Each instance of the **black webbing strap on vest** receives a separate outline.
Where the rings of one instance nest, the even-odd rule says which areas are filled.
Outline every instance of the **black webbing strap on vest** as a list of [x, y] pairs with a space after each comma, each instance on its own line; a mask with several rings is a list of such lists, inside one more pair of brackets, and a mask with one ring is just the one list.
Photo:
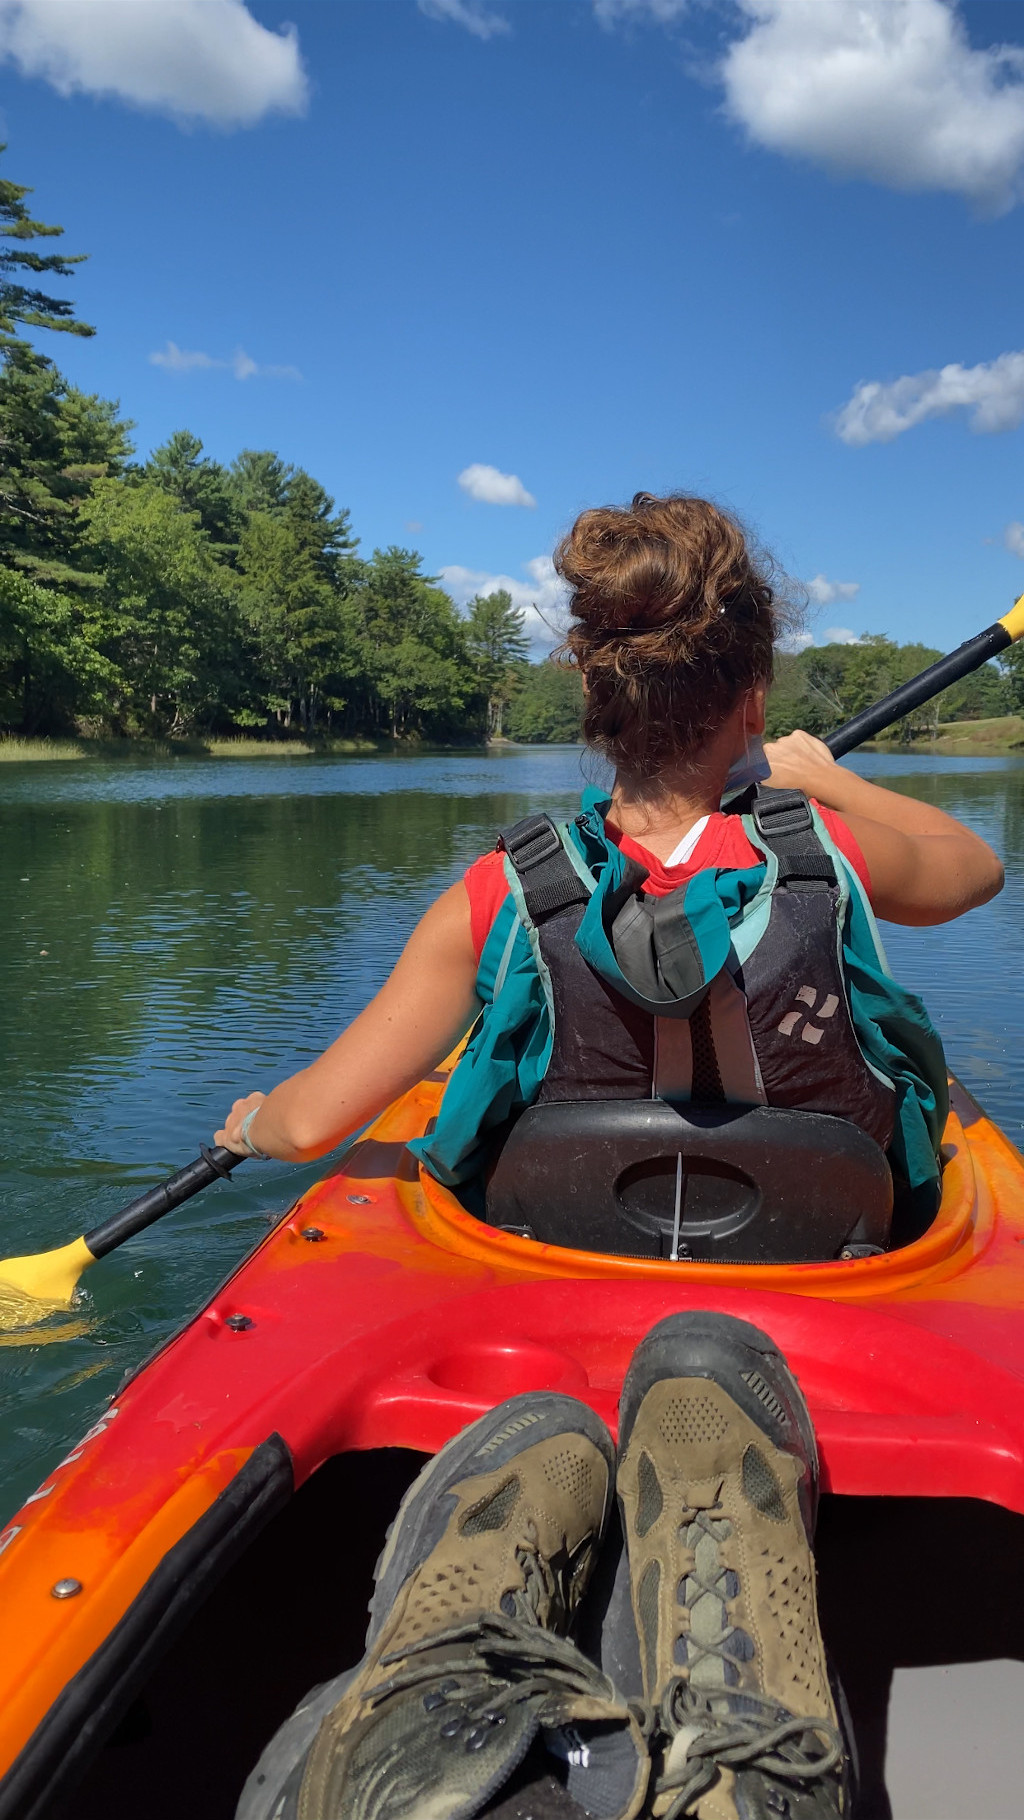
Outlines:
[[532, 921], [536, 922], [578, 903], [586, 904], [590, 894], [567, 854], [554, 823], [548, 815], [540, 813], [527, 816], [499, 835], [497, 846], [507, 853], [519, 879], [527, 911]]
[[836, 886], [837, 880], [833, 861], [819, 840], [806, 796], [801, 791], [779, 789], [757, 785], [750, 809], [755, 826], [764, 843], [778, 859], [778, 884], [790, 890], [807, 891], [827, 890]]

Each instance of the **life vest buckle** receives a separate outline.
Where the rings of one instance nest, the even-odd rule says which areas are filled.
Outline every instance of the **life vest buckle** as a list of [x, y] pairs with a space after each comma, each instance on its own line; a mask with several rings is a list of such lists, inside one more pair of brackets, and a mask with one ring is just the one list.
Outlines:
[[802, 792], [794, 791], [773, 790], [770, 798], [760, 792], [752, 805], [751, 813], [756, 829], [767, 839], [810, 833], [813, 829], [813, 820], [807, 799]]
[[529, 871], [560, 854], [563, 850], [558, 832], [551, 818], [545, 814], [538, 814], [524, 819], [498, 836], [498, 848], [508, 853], [518, 874]]

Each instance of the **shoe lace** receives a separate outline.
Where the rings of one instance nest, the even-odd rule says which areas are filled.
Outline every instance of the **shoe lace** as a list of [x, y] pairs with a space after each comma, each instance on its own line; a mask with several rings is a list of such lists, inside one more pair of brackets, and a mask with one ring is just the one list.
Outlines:
[[423, 1686], [430, 1711], [446, 1705], [452, 1707], [447, 1735], [466, 1732], [484, 1737], [482, 1728], [505, 1723], [510, 1709], [527, 1701], [563, 1696], [596, 1698], [621, 1711], [622, 1703], [612, 1684], [570, 1640], [540, 1627], [532, 1620], [492, 1611], [423, 1638], [380, 1660], [383, 1668], [400, 1661], [405, 1665], [385, 1680], [368, 1689], [365, 1698], [374, 1707], [395, 1695]]
[[575, 1608], [582, 1570], [588, 1560], [594, 1544], [594, 1537], [589, 1533], [570, 1551], [565, 1545], [552, 1557], [543, 1554], [537, 1544], [536, 1532], [532, 1523], [528, 1532], [531, 1541], [516, 1550], [516, 1562], [522, 1576], [522, 1586], [504, 1593], [501, 1604], [503, 1614], [541, 1626], [541, 1613], [546, 1607], [547, 1617], [543, 1627], [564, 1631]]
[[650, 1732], [659, 1733], [670, 1744], [681, 1732], [692, 1731], [683, 1762], [672, 1768], [663, 1767], [655, 1778], [658, 1795], [676, 1794], [662, 1820], [678, 1820], [694, 1811], [694, 1804], [713, 1786], [722, 1767], [747, 1768], [796, 1784], [823, 1780], [840, 1765], [844, 1749], [838, 1728], [827, 1720], [795, 1717], [776, 1704], [752, 1693], [705, 1697], [680, 1678], [673, 1679], [666, 1688], [656, 1713], [651, 1716]]
[[[702, 1661], [715, 1657], [734, 1666], [734, 1657], [727, 1647], [735, 1638], [742, 1638], [749, 1644], [747, 1632], [725, 1621], [728, 1595], [725, 1586], [729, 1570], [721, 1561], [720, 1544], [731, 1536], [732, 1526], [728, 1519], [714, 1513], [722, 1511], [721, 1503], [717, 1503], [709, 1508], [686, 1508], [682, 1514], [681, 1530], [696, 1559], [686, 1575], [687, 1594], [686, 1602], [692, 1610], [698, 1601], [710, 1596], [719, 1605], [723, 1615], [722, 1627], [716, 1636], [697, 1639], [691, 1629], [686, 1636], [686, 1658], [690, 1677]], [[712, 1564], [698, 1562], [698, 1543], [702, 1534], [713, 1543], [715, 1552]], [[697, 1588], [691, 1595], [689, 1590], [691, 1585]]]

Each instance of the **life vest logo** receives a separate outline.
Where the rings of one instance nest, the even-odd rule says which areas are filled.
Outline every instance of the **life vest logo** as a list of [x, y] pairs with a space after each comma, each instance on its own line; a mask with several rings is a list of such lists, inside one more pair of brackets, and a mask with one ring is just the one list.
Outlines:
[[812, 1023], [808, 1014], [812, 1012], [821, 1020], [832, 1019], [840, 1003], [838, 996], [831, 994], [825, 996], [820, 1006], [815, 1009], [817, 994], [813, 987], [805, 985], [800, 987], [795, 995], [797, 1003], [805, 1005], [808, 1009], [807, 1013], [794, 1009], [786, 1013], [777, 1027], [780, 1034], [790, 1038], [799, 1034], [800, 1039], [812, 1045], [818, 1045], [825, 1033], [820, 1024]]

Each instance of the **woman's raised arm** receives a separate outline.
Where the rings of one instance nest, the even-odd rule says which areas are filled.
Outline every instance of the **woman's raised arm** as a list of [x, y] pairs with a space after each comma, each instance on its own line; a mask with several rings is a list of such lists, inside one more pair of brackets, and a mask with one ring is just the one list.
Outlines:
[[479, 1008], [475, 987], [477, 964], [471, 936], [469, 897], [461, 881], [444, 893], [421, 918], [386, 984], [336, 1041], [312, 1064], [279, 1084], [268, 1096], [256, 1092], [236, 1101], [214, 1142], [248, 1155], [240, 1130], [247, 1114], [254, 1114], [246, 1130], [251, 1144], [270, 1157], [304, 1163], [330, 1151], [433, 1069], [449, 1053], [473, 1021]]
[[782, 788], [798, 788], [841, 815], [862, 849], [871, 877], [873, 906], [878, 917], [903, 925], [926, 926], [947, 922], [997, 895], [1004, 883], [1003, 863], [981, 837], [935, 806], [878, 786], [837, 764], [823, 742], [805, 732], [795, 732], [765, 746], [772, 769], [769, 783]]

